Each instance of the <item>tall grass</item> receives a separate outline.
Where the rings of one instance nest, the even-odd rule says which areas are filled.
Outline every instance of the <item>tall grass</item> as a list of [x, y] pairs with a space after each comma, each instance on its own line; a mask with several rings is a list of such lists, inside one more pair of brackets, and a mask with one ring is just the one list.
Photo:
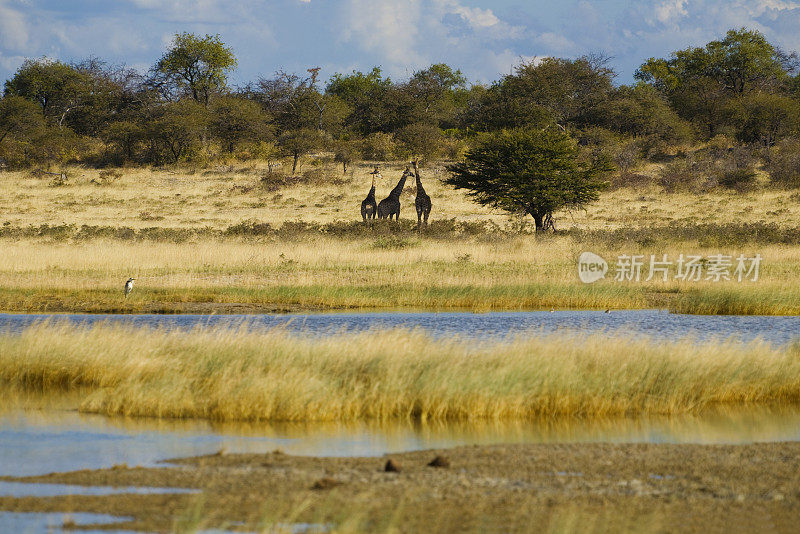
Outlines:
[[[800, 314], [800, 279], [800, 248], [775, 244], [757, 248], [763, 259], [759, 282], [685, 282], [653, 280], [646, 282], [646, 264], [640, 282], [612, 282], [615, 258], [620, 254], [667, 255], [674, 260], [681, 254], [755, 254], [755, 247], [703, 248], [688, 244], [606, 247], [600, 243], [586, 244], [568, 236], [550, 236], [541, 240], [530, 236], [485, 240], [480, 238], [445, 241], [416, 237], [392, 246], [375, 246], [375, 238], [363, 240], [316, 235], [297, 242], [276, 240], [254, 243], [212, 240], [184, 243], [121, 242], [101, 240], [68, 244], [23, 240], [15, 242], [0, 240], [0, 311], [53, 312], [208, 312], [219, 309], [252, 309], [271, 310], [370, 308], [464, 309], [476, 310], [666, 308], [687, 313]], [[608, 280], [590, 284], [581, 284], [577, 274], [577, 258], [584, 250], [596, 251], [611, 262]], [[130, 275], [139, 278], [133, 293], [125, 300], [120, 288]]]
[[498, 419], [564, 415], [594, 416], [627, 413], [674, 413], [698, 410], [715, 403], [768, 402], [794, 402], [800, 400], [800, 347], [775, 348], [765, 343], [697, 342], [691, 339], [666, 342], [615, 335], [534, 335], [493, 342], [435, 339], [421, 331], [394, 330], [347, 333], [311, 339], [282, 330], [258, 331], [246, 327], [199, 329], [188, 332], [142, 329], [107, 325], [76, 327], [63, 324], [37, 324], [20, 333], [0, 336], [0, 381], [19, 387], [46, 391], [88, 388], [89, 393], [80, 406], [86, 412], [163, 417], [193, 417], [220, 420], [266, 420], [307, 421], [410, 418], [424, 420]]

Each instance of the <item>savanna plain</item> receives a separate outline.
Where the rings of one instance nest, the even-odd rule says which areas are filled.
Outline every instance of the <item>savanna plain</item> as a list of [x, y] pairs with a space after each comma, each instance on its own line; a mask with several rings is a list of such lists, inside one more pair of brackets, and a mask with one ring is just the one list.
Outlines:
[[[658, 308], [689, 314], [788, 315], [800, 313], [800, 205], [790, 191], [772, 188], [765, 179], [753, 190], [668, 193], [653, 184], [612, 188], [583, 210], [555, 214], [556, 232], [536, 233], [523, 218], [479, 206], [442, 182], [443, 163], [424, 164], [421, 176], [434, 205], [429, 226], [416, 227], [413, 183], [402, 193], [400, 222], [362, 223], [358, 207], [370, 184], [372, 163], [356, 164], [347, 174], [319, 158], [305, 164], [312, 170], [293, 182], [273, 178], [266, 165], [252, 164], [102, 171], [79, 167], [67, 169], [67, 180], [25, 171], [0, 173], [0, 310], [17, 313], [245, 313], [353, 310], [487, 311]], [[220, 421], [371, 421], [440, 424], [456, 421], [552, 421], [558, 419], [698, 413], [713, 407], [757, 404], [791, 406], [800, 401], [800, 348], [753, 341], [677, 339], [665, 342], [615, 332], [586, 335], [555, 333], [480, 342], [437, 338], [418, 330], [367, 331], [308, 339], [284, 329], [214, 328], [174, 331], [104, 324], [78, 327], [52, 320], [0, 336], [0, 379], [5, 395], [70, 396], [72, 409], [118, 417], [199, 418]], [[167, 467], [116, 467], [4, 480], [85, 485], [175, 487], [199, 490], [191, 493], [0, 497], [0, 509], [10, 511], [100, 512], [131, 518], [110, 528], [188, 532], [219, 528], [235, 531], [508, 531], [559, 532], [792, 530], [800, 511], [800, 450], [792, 442], [744, 445], [589, 444], [488, 446], [402, 453], [382, 458], [313, 458], [281, 454], [218, 454], [172, 461]], [[759, 280], [644, 281], [614, 281], [613, 262], [620, 255], [664, 256], [762, 255]], [[577, 276], [578, 256], [589, 250], [613, 264], [606, 280], [584, 285]], [[405, 163], [382, 165], [378, 197], [393, 187]], [[125, 299], [122, 283], [136, 277], [135, 290]]]

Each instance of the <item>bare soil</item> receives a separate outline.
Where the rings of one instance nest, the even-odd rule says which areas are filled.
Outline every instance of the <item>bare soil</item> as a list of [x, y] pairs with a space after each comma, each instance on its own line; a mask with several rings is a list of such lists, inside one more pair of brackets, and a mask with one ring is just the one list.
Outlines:
[[[800, 442], [721, 446], [656, 444], [589, 444], [478, 446], [394, 454], [379, 458], [322, 458], [289, 456], [278, 451], [267, 454], [224, 454], [173, 460], [158, 469], [123, 466], [6, 480], [101, 486], [149, 486], [199, 489], [200, 493], [0, 498], [0, 511], [97, 512], [134, 518], [113, 527], [162, 532], [197, 528], [260, 529], [297, 523], [321, 524], [351, 531], [454, 532], [472, 531], [509, 532], [525, 531], [668, 532], [796, 532], [800, 523]], [[397, 472], [385, 471], [388, 460], [398, 467]], [[438, 467], [429, 465], [438, 456]]]

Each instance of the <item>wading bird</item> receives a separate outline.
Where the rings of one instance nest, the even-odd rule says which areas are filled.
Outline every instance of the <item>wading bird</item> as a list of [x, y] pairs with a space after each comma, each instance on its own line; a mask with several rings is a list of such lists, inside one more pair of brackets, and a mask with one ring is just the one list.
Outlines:
[[136, 279], [131, 277], [126, 282], [124, 286], [124, 292], [125, 298], [128, 298], [128, 296], [132, 290], [134, 283]]

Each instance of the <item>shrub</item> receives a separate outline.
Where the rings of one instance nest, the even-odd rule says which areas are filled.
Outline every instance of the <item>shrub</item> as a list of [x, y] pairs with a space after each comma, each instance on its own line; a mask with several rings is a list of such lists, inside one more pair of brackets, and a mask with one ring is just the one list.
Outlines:
[[725, 172], [718, 178], [719, 184], [726, 188], [733, 189], [740, 192], [749, 191], [755, 188], [756, 182], [756, 172], [752, 169], [739, 169], [731, 171]]
[[793, 139], [791, 140], [785, 140], [778, 144], [777, 149], [773, 151], [769, 161], [766, 166], [771, 181], [782, 186], [795, 188], [800, 186], [800, 140]]
[[363, 140], [362, 147], [362, 153], [366, 159], [384, 161], [393, 159], [397, 149], [397, 145], [392, 135], [380, 132], [376, 132], [368, 136]]
[[657, 184], [661, 186], [665, 192], [670, 193], [681, 191], [700, 192], [708, 191], [716, 186], [718, 182], [715, 176], [715, 170], [711, 162], [691, 157], [666, 164], [660, 171], [656, 179]]
[[372, 243], [371, 247], [375, 249], [385, 249], [394, 250], [408, 248], [419, 245], [419, 241], [397, 236], [380, 236]]

